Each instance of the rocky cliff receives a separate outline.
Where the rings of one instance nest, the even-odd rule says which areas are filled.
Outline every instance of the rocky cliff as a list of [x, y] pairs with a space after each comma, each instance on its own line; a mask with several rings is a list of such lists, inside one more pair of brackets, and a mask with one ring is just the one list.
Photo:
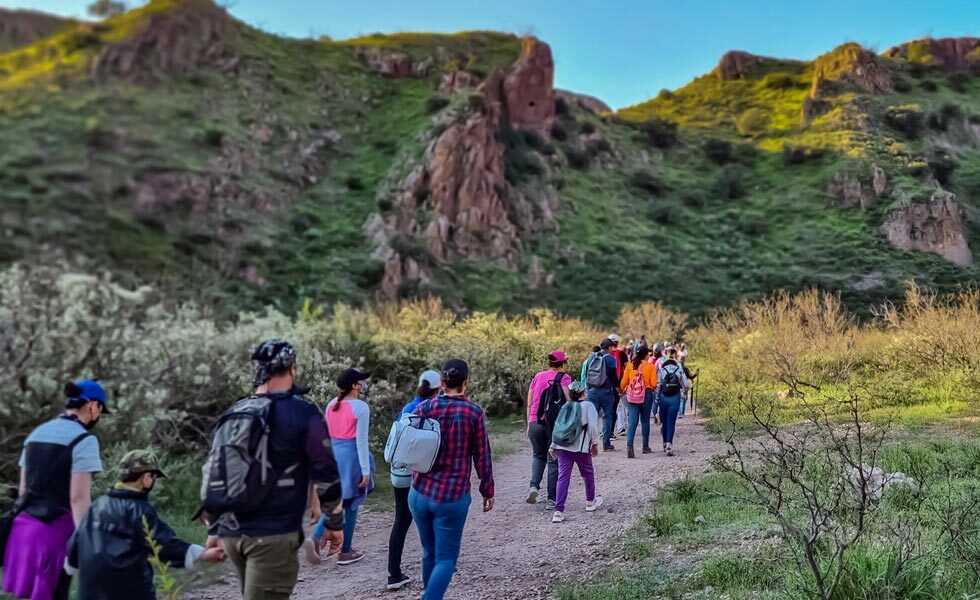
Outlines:
[[928, 199], [910, 201], [900, 208], [889, 213], [881, 227], [882, 232], [893, 246], [903, 250], [912, 250], [934, 253], [959, 266], [968, 266], [973, 264], [973, 257], [967, 239], [967, 233], [956, 196], [944, 190], [938, 190]]

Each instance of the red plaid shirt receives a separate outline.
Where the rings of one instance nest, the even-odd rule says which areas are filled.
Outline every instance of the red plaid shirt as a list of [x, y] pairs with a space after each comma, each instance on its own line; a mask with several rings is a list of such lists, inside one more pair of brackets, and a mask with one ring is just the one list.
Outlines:
[[414, 412], [420, 417], [431, 418], [439, 422], [441, 434], [441, 447], [432, 469], [427, 473], [414, 473], [414, 489], [437, 503], [453, 503], [470, 492], [470, 466], [472, 462], [480, 479], [480, 493], [485, 498], [493, 498], [494, 492], [491, 451], [484, 412], [480, 406], [468, 400], [465, 396], [451, 397], [442, 395], [420, 403]]

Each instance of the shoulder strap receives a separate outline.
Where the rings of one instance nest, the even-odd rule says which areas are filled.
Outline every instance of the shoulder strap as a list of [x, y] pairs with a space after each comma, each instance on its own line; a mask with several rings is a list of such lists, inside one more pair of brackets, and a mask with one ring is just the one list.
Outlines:
[[68, 451], [73, 451], [76, 446], [82, 441], [92, 435], [91, 433], [86, 431], [75, 438], [67, 445]]

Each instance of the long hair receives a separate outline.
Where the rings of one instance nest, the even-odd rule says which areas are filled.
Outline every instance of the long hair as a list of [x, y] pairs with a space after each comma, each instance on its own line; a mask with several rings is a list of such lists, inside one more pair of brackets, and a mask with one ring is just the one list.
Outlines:
[[635, 370], [639, 368], [644, 359], [648, 356], [650, 351], [647, 347], [641, 347], [636, 353], [632, 361], [632, 365]]
[[347, 395], [350, 394], [354, 387], [350, 387], [348, 388], [339, 388], [337, 399], [335, 405], [332, 410], [336, 412], [340, 407], [342, 402]]

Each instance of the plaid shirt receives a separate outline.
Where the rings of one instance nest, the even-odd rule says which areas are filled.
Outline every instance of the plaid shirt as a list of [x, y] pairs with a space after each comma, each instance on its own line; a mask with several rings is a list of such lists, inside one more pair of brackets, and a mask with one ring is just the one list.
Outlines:
[[436, 398], [424, 401], [417, 406], [415, 412], [419, 417], [432, 418], [439, 422], [441, 433], [441, 447], [432, 469], [427, 473], [414, 473], [414, 488], [420, 493], [438, 503], [453, 503], [470, 492], [470, 466], [471, 460], [480, 479], [480, 493], [485, 498], [493, 498], [494, 492], [491, 451], [483, 409], [463, 396], [451, 397], [441, 394]]

